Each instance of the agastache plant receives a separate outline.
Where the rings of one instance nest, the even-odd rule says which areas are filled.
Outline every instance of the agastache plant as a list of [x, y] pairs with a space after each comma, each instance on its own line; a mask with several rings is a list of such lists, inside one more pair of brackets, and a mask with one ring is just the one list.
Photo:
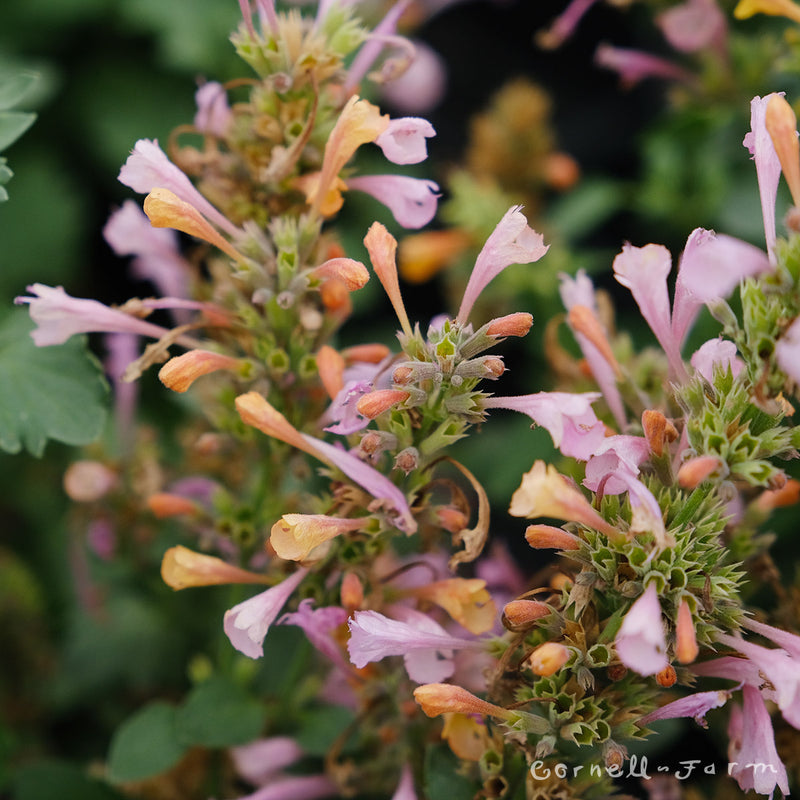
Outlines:
[[[271, 719], [259, 740], [231, 749], [230, 761], [259, 798], [382, 796], [404, 800], [425, 796], [442, 753], [474, 797], [607, 797], [628, 757], [664, 718], [689, 717], [704, 726], [728, 718], [730, 774], [744, 791], [789, 793], [786, 769], [775, 745], [773, 722], [800, 729], [800, 636], [770, 622], [795, 618], [787, 594], [777, 591], [773, 618], [747, 607], [746, 584], [773, 568], [761, 527], [775, 507], [798, 500], [797, 485], [782, 468], [800, 447], [800, 428], [790, 425], [800, 378], [800, 159], [794, 115], [780, 94], [754, 99], [747, 147], [754, 158], [764, 214], [766, 250], [724, 234], [697, 228], [686, 242], [670, 298], [671, 253], [660, 244], [624, 245], [612, 264], [615, 279], [630, 292], [658, 345], [623, 360], [618, 336], [601, 317], [593, 283], [584, 272], [561, 278], [566, 321], [594, 386], [503, 395], [503, 340], [528, 335], [534, 316], [522, 308], [492, 319], [475, 319], [478, 297], [504, 269], [536, 264], [549, 250], [517, 204], [506, 211], [480, 249], [456, 312], [421, 323], [406, 308], [397, 274], [397, 239], [378, 221], [361, 233], [370, 266], [345, 254], [336, 216], [354, 189], [374, 196], [407, 228], [424, 227], [437, 212], [438, 185], [402, 174], [361, 175], [357, 153], [372, 146], [397, 166], [423, 162], [435, 130], [424, 118], [392, 119], [356, 90], [366, 79], [389, 80], [412, 58], [412, 47], [395, 30], [406, 3], [395, 4], [373, 30], [361, 22], [358, 4], [320, 3], [314, 17], [242, 0], [242, 22], [231, 41], [256, 77], [199, 87], [194, 123], [175, 132], [165, 150], [154, 140], [137, 141], [118, 178], [145, 200], [124, 202], [105, 226], [106, 241], [163, 294], [114, 308], [36, 283], [18, 301], [29, 305], [35, 344], [46, 347], [87, 331], [106, 334], [121, 424], [112, 455], [82, 459], [71, 466], [64, 487], [91, 519], [94, 548], [106, 559], [141, 520], [180, 521], [182, 543], [162, 547], [161, 575], [174, 591], [231, 584], [237, 593], [217, 625], [226, 638], [226, 662], [282, 658], [270, 635], [283, 626], [299, 627], [318, 656], [312, 677], [292, 701], [310, 705], [309, 692], [351, 712], [323, 761], [286, 774], [305, 756], [288, 720]], [[558, 561], [529, 585], [503, 549], [487, 551], [490, 498], [470, 468], [453, 457], [451, 447], [500, 409], [518, 412], [549, 432], [559, 466], [537, 459], [510, 497], [509, 516], [532, 520], [518, 535], [535, 551], [558, 551]], [[187, 421], [173, 437], [184, 449], [163, 459], [151, 437], [132, 436], [129, 386], [155, 365], [166, 389], [186, 397]], [[396, 345], [369, 342], [338, 349], [335, 337], [373, 272], [397, 317]], [[688, 335], [704, 307], [721, 323], [721, 334], [688, 352]], [[794, 196], [783, 239], [776, 234], [775, 201], [781, 172]], [[536, 767], [563, 763], [587, 769], [569, 784], [538, 777]], [[176, 230], [200, 243], [181, 253]], [[742, 311], [738, 317], [727, 300], [738, 288]]]

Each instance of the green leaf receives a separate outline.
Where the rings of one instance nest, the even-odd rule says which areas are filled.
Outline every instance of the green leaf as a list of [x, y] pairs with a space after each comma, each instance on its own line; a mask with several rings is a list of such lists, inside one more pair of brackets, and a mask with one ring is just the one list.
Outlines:
[[36, 118], [36, 114], [27, 112], [11, 111], [0, 111], [0, 151], [3, 151], [15, 141], [32, 125]]
[[108, 777], [113, 784], [142, 780], [166, 771], [177, 763], [188, 749], [185, 744], [179, 741], [176, 732], [176, 707], [158, 700], [146, 706], [127, 719], [117, 730], [112, 738], [108, 760]]
[[311, 755], [324, 756], [334, 743], [354, 720], [353, 714], [349, 709], [338, 706], [321, 706], [300, 712], [299, 719], [300, 728], [296, 735], [297, 741], [305, 752]]
[[427, 748], [425, 762], [425, 793], [428, 798], [447, 798], [447, 800], [472, 800], [479, 788], [477, 784], [459, 772], [462, 763], [446, 745], [438, 745]]
[[28, 72], [23, 72], [0, 78], [0, 110], [9, 110], [19, 103], [23, 101], [37, 82], [39, 77], [36, 73]]
[[64, 345], [38, 348], [29, 335], [34, 324], [22, 310], [11, 314], [0, 328], [0, 448], [14, 454], [24, 447], [33, 455], [41, 456], [49, 438], [73, 445], [87, 444], [99, 436], [105, 424], [107, 387], [97, 360], [87, 350], [84, 337], [74, 337]]
[[14, 781], [14, 800], [51, 800], [56, 797], [60, 800], [122, 800], [122, 796], [109, 786], [90, 777], [78, 767], [70, 763], [56, 760], [41, 760], [19, 769]]
[[196, 745], [208, 747], [225, 747], [244, 744], [255, 739], [262, 733], [266, 715], [265, 707], [240, 687], [223, 677], [214, 677], [194, 688], [176, 714], [176, 733], [179, 741], [186, 745]]

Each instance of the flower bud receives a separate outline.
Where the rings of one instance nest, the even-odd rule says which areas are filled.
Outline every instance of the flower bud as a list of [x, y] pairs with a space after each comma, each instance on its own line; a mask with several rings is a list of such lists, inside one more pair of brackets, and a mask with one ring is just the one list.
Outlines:
[[568, 154], [560, 152], [554, 152], [547, 155], [544, 161], [544, 178], [548, 185], [558, 191], [565, 191], [575, 185], [580, 177], [580, 168], [576, 160]]
[[469, 522], [469, 518], [467, 514], [454, 506], [446, 505], [448, 506], [440, 506], [435, 509], [435, 514], [438, 524], [445, 530], [451, 533], [458, 533], [468, 527]]
[[376, 456], [384, 451], [394, 449], [397, 445], [397, 437], [393, 434], [382, 431], [367, 431], [362, 437], [359, 446], [360, 451], [367, 456]]
[[364, 588], [361, 579], [353, 572], [346, 572], [343, 577], [340, 590], [340, 595], [341, 605], [350, 613], [361, 607], [364, 601]]
[[409, 361], [398, 365], [393, 371], [392, 377], [395, 384], [404, 385], [414, 382], [433, 379], [440, 375], [440, 368], [435, 364], [429, 362], [413, 361]]
[[87, 503], [99, 500], [113, 488], [117, 481], [117, 476], [112, 470], [100, 462], [88, 460], [80, 460], [71, 464], [64, 473], [63, 484], [66, 494], [74, 501]]
[[537, 601], [524, 599], [517, 599], [506, 604], [503, 610], [502, 622], [506, 629], [517, 632], [527, 630], [539, 619], [550, 614], [551, 608], [545, 604]]
[[678, 482], [682, 489], [693, 489], [707, 479], [725, 477], [729, 472], [726, 464], [719, 456], [709, 455], [691, 457], [680, 466], [678, 473]]
[[567, 647], [562, 644], [554, 642], [546, 642], [535, 649], [529, 658], [528, 662], [534, 674], [545, 677], [552, 675], [561, 669], [570, 658], [571, 652]]
[[345, 257], [334, 257], [314, 269], [311, 274], [315, 278], [323, 280], [334, 278], [341, 282], [348, 291], [354, 291], [363, 287], [369, 281], [369, 272], [361, 262]]
[[410, 397], [410, 393], [402, 390], [384, 389], [380, 389], [368, 393], [362, 396], [358, 401], [356, 405], [357, 411], [364, 416], [370, 419], [374, 419], [384, 412], [405, 401]]
[[186, 392], [198, 377], [220, 370], [236, 371], [240, 365], [239, 359], [214, 352], [200, 349], [194, 349], [171, 359], [159, 370], [159, 378], [166, 387], [178, 393]]
[[157, 518], [162, 519], [185, 515], [192, 515], [198, 513], [199, 507], [195, 502], [188, 498], [181, 495], [165, 492], [153, 493], [148, 497], [147, 502], [148, 508]]
[[533, 323], [533, 319], [532, 315], [526, 312], [517, 312], [491, 320], [485, 330], [486, 335], [502, 338], [511, 336], [524, 337], [529, 331]]
[[697, 657], [699, 653], [699, 648], [697, 643], [695, 629], [690, 609], [686, 600], [683, 599], [680, 604], [678, 614], [676, 628], [676, 638], [675, 653], [676, 657], [681, 664], [685, 664], [693, 662]]
[[655, 456], [660, 457], [664, 452], [665, 447], [668, 442], [672, 442], [677, 439], [678, 433], [673, 424], [660, 411], [647, 409], [643, 412], [642, 421], [644, 435], [652, 452]]
[[528, 526], [525, 532], [525, 539], [531, 547], [537, 549], [578, 550], [582, 541], [576, 536], [558, 527], [542, 524], [534, 524]]
[[561, 572], [557, 572], [551, 576], [549, 583], [550, 587], [556, 591], [561, 591], [570, 588], [574, 583], [573, 578]]
[[612, 664], [607, 667], [606, 673], [609, 679], [613, 682], [617, 682], [623, 679], [627, 675], [628, 669], [624, 664], [619, 663], [617, 664]]
[[659, 685], [665, 688], [671, 688], [677, 681], [677, 675], [676, 671], [672, 665], [668, 665], [668, 666], [656, 674], [655, 678]]
[[394, 467], [401, 470], [407, 475], [411, 472], [416, 469], [419, 463], [419, 451], [414, 447], [408, 447], [398, 453], [395, 459]]
[[462, 687], [450, 684], [435, 683], [418, 686], [414, 691], [414, 696], [417, 702], [428, 717], [435, 717], [447, 712], [456, 712], [486, 716], [492, 716], [502, 719], [507, 719], [512, 716], [513, 712], [480, 699]]
[[764, 122], [779, 160], [795, 206], [800, 206], [800, 145], [797, 134], [797, 121], [793, 109], [783, 96], [777, 94], [773, 94], [766, 106], [765, 118]]

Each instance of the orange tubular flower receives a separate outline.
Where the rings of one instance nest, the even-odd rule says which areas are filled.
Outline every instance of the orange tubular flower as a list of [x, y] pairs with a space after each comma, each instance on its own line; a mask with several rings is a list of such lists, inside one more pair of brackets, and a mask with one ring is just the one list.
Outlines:
[[410, 393], [402, 390], [386, 389], [380, 389], [365, 394], [357, 401], [356, 406], [358, 412], [369, 419], [373, 419], [393, 407], [405, 401], [410, 397]]
[[245, 261], [244, 256], [231, 245], [202, 215], [195, 207], [181, 199], [167, 188], [155, 188], [145, 198], [143, 208], [153, 227], [163, 227], [172, 228], [208, 242], [238, 262]]
[[697, 658], [699, 651], [691, 611], [686, 600], [684, 598], [680, 604], [678, 613], [676, 629], [676, 640], [675, 653], [676, 657], [681, 664], [685, 664], [693, 662]]
[[314, 548], [346, 532], [357, 530], [363, 526], [367, 519], [345, 519], [321, 515], [286, 514], [272, 526], [270, 543], [278, 556], [286, 560], [299, 561], [305, 559]]
[[410, 593], [420, 599], [426, 600], [441, 607], [456, 621], [472, 633], [477, 634], [485, 633], [492, 628], [496, 615], [496, 607], [486, 587], [486, 582], [481, 579], [451, 578], [414, 588]]
[[244, 584], [267, 583], [268, 579], [264, 576], [234, 566], [216, 557], [198, 553], [182, 546], [176, 546], [167, 550], [163, 557], [161, 569], [162, 578], [167, 585], [176, 590], [192, 587], [228, 584]]
[[317, 366], [321, 381], [327, 393], [333, 401], [344, 386], [344, 382], [343, 375], [345, 367], [345, 361], [341, 354], [332, 347], [328, 345], [323, 345], [317, 353], [316, 358]]
[[159, 378], [166, 387], [178, 393], [186, 392], [197, 378], [220, 370], [236, 371], [241, 363], [238, 359], [215, 352], [199, 349], [195, 349], [169, 360], [159, 371]]
[[525, 536], [526, 540], [531, 547], [537, 549], [546, 549], [575, 550], [579, 548], [581, 540], [576, 536], [558, 527], [541, 524], [529, 525], [525, 532]]
[[435, 717], [448, 712], [457, 712], [467, 714], [477, 714], [483, 716], [492, 716], [503, 720], [507, 720], [514, 716], [514, 712], [480, 699], [462, 687], [450, 684], [434, 683], [418, 686], [414, 691], [414, 696], [417, 702], [428, 717]]
[[529, 472], [524, 475], [521, 484], [512, 497], [509, 513], [513, 516], [532, 518], [547, 517], [582, 523], [611, 537], [620, 537], [620, 532], [601, 517], [579, 490], [571, 485], [552, 465], [548, 465], [543, 461], [537, 461]]
[[368, 251], [372, 265], [394, 309], [404, 333], [409, 337], [413, 335], [412, 330], [400, 291], [396, 261], [397, 241], [380, 222], [373, 223], [364, 239], [364, 244]]

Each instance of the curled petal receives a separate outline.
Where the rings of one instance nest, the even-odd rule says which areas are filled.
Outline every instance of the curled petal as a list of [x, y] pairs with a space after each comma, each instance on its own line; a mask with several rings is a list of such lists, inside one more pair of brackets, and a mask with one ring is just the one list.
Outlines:
[[426, 139], [435, 136], [436, 132], [430, 122], [424, 119], [415, 117], [405, 117], [391, 120], [388, 126], [375, 140], [375, 144], [380, 147], [387, 159], [397, 164], [414, 164], [423, 161], [427, 158], [427, 152]]
[[432, 602], [444, 609], [456, 621], [472, 633], [479, 634], [489, 631], [493, 626], [496, 615], [496, 608], [489, 593], [486, 589], [486, 581], [479, 579], [453, 578], [427, 584], [410, 591], [415, 597]]
[[367, 193], [389, 208], [398, 224], [405, 228], [414, 229], [421, 228], [430, 222], [436, 214], [439, 195], [439, 186], [433, 181], [400, 175], [370, 175], [354, 177], [348, 180], [347, 187]]
[[491, 280], [512, 264], [525, 264], [537, 261], [547, 252], [548, 248], [543, 242], [543, 237], [528, 226], [526, 217], [522, 214], [522, 206], [513, 206], [508, 210], [487, 240], [477, 259], [466, 288], [456, 320], [462, 325], [466, 324], [470, 312], [479, 295]]

